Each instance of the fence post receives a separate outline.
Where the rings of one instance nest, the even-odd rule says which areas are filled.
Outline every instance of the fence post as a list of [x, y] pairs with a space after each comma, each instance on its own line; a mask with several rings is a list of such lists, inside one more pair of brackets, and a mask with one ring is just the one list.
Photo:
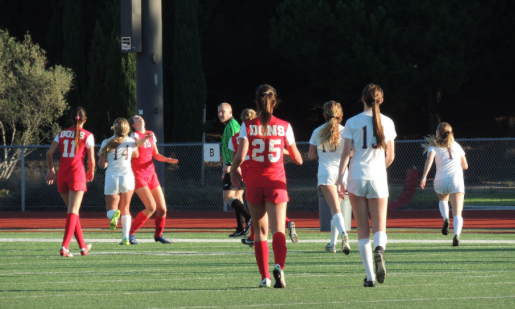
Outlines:
[[25, 167], [24, 152], [24, 148], [22, 145], [21, 150], [21, 211], [24, 212], [25, 210]]

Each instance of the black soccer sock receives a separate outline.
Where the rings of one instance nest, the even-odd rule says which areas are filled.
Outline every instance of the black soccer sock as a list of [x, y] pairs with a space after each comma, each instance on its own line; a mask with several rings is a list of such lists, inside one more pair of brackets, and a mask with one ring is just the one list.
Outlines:
[[239, 211], [244, 218], [245, 222], [247, 222], [250, 220], [251, 216], [249, 212], [245, 206], [240, 200], [235, 198], [236, 199], [233, 199], [231, 203], [231, 207]]
[[245, 223], [244, 218], [239, 210], [235, 208], [235, 212], [237, 224], [237, 231], [240, 232], [244, 230], [244, 225]]

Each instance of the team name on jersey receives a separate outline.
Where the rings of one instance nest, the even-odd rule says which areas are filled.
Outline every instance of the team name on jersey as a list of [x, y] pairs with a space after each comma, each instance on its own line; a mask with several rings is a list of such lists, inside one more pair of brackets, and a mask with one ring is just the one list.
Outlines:
[[[62, 138], [74, 138], [75, 136], [75, 132], [73, 131], [62, 131], [59, 137]], [[85, 133], [84, 132], [80, 132], [80, 139], [84, 139], [85, 135]]]
[[[284, 126], [278, 125], [268, 125], [267, 128], [266, 136], [285, 136], [285, 130]], [[250, 125], [250, 130], [249, 135], [252, 136], [265, 136], [265, 133], [262, 125]]]

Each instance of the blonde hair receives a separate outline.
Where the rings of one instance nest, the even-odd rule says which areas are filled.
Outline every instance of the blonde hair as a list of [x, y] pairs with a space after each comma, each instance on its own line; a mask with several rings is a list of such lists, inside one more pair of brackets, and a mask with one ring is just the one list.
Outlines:
[[422, 153], [426, 153], [430, 147], [437, 147], [451, 149], [454, 141], [454, 136], [452, 131], [452, 127], [446, 122], [441, 122], [437, 127], [437, 136], [431, 135], [424, 137], [426, 143], [421, 144], [421, 146], [425, 151]]
[[372, 115], [373, 131], [373, 136], [376, 137], [377, 147], [386, 150], [387, 146], [386, 147], [385, 137], [381, 121], [380, 112], [379, 106], [383, 99], [384, 95], [382, 88], [378, 85], [373, 84], [369, 84], [364, 88], [362, 93], [362, 97], [364, 101], [367, 106], [372, 107], [373, 117]]
[[111, 128], [115, 134], [114, 138], [107, 142], [107, 143], [98, 153], [99, 157], [111, 151], [116, 149], [128, 135], [130, 130], [129, 122], [124, 118], [117, 118], [114, 122]]
[[341, 123], [343, 116], [343, 111], [340, 103], [333, 101], [327, 101], [323, 106], [323, 116], [325, 117], [326, 123], [320, 131], [319, 133], [320, 143], [323, 149], [327, 149], [330, 151], [336, 149], [340, 144], [341, 140], [339, 128], [339, 124]]
[[255, 110], [248, 108], [243, 110], [240, 116], [240, 118], [242, 122], [246, 121], [251, 120], [257, 117], [257, 114]]

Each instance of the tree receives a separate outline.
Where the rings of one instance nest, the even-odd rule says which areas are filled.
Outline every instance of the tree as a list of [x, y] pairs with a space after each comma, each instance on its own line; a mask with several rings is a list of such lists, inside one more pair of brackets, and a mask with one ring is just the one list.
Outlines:
[[[73, 75], [71, 70], [58, 66], [46, 68], [47, 62], [45, 52], [37, 45], [33, 43], [28, 33], [22, 42], [18, 42], [5, 31], [0, 30], [0, 127], [1, 139], [3, 146], [40, 144], [51, 140], [60, 129], [56, 122], [68, 107], [65, 97], [72, 85]], [[7, 148], [2, 153], [0, 167], [0, 178], [9, 178], [15, 166], [21, 158], [22, 152], [20, 148]], [[25, 149], [24, 153], [25, 157], [34, 150]]]
[[203, 130], [202, 118], [206, 97], [206, 85], [204, 76], [201, 69], [200, 42], [196, 12], [198, 0], [176, 0], [176, 20], [174, 40], [173, 66], [174, 82], [174, 109], [173, 138], [175, 141], [190, 142], [200, 142]]

